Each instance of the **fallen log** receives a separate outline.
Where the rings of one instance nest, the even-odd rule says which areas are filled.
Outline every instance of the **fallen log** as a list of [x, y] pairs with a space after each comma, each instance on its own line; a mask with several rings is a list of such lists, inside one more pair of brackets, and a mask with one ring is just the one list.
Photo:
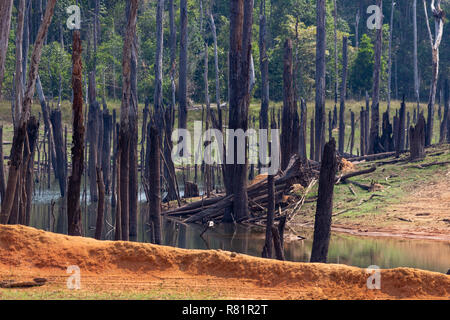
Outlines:
[[372, 166], [371, 168], [359, 171], [353, 172], [350, 173], [336, 178], [336, 184], [338, 184], [341, 182], [345, 182], [347, 179], [358, 176], [372, 173], [376, 171], [376, 166]]

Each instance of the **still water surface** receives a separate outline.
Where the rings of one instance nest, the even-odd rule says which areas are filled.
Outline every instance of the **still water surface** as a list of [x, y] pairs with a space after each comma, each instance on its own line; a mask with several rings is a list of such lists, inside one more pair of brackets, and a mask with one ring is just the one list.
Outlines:
[[[391, 238], [373, 238], [334, 233], [331, 239], [329, 250], [329, 262], [350, 265], [365, 268], [372, 265], [377, 265], [383, 268], [410, 267], [445, 273], [450, 267], [450, 242]], [[247, 254], [260, 257], [264, 242], [265, 232], [262, 228], [222, 224], [210, 229], [200, 238], [204, 227], [197, 225], [186, 225], [163, 219], [163, 239], [164, 245], [189, 249], [218, 249]], [[41, 195], [35, 195], [32, 207], [31, 226], [44, 230], [61, 233], [67, 233], [67, 219], [64, 208], [64, 202], [58, 198], [57, 190], [42, 190]], [[285, 240], [285, 255], [287, 260], [299, 262], [309, 262], [312, 245], [312, 229], [300, 229], [297, 233], [307, 240]], [[87, 210], [82, 200], [83, 218], [83, 225], [85, 236], [94, 238], [97, 204], [87, 204]], [[149, 242], [149, 235], [147, 223], [148, 208], [145, 202], [139, 202], [138, 235], [136, 241], [143, 242]], [[103, 238], [109, 240], [113, 240], [114, 234], [112, 226], [114, 220], [109, 204], [105, 213], [105, 224]]]

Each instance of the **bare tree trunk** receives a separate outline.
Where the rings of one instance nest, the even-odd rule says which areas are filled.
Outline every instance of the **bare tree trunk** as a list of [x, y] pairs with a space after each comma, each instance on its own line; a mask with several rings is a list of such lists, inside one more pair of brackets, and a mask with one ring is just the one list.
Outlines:
[[5, 69], [6, 55], [8, 47], [10, 31], [12, 10], [13, 4], [13, 0], [4, 0], [0, 8], [0, 101], [2, 97], [2, 88]]
[[261, 1], [260, 30], [259, 40], [260, 58], [261, 82], [261, 99], [260, 122], [260, 129], [269, 129], [269, 123], [268, 114], [270, 98], [269, 95], [269, 61], [268, 56], [266, 51], [267, 35], [266, 9], [266, 5], [265, 0]]
[[430, 28], [427, 11], [426, 0], [424, 0], [424, 8], [427, 26], [432, 52], [432, 80], [428, 104], [428, 119], [426, 129], [426, 138], [425, 145], [427, 146], [431, 145], [433, 139], [434, 119], [434, 110], [436, 97], [437, 85], [439, 74], [439, 48], [443, 37], [444, 25], [444, 13], [440, 6], [441, 0], [437, 0], [436, 7], [435, 4], [435, 0], [432, 0], [431, 5], [431, 9], [434, 17], [435, 23], [435, 32], [434, 39]]
[[56, 163], [58, 174], [57, 176], [59, 181], [60, 191], [61, 197], [65, 197], [66, 187], [65, 162], [64, 155], [65, 155], [64, 150], [64, 146], [62, 128], [62, 123], [61, 110], [56, 109], [51, 111], [50, 117], [53, 129], [53, 138], [55, 143], [56, 157]]
[[292, 156], [297, 152], [298, 146], [294, 141], [295, 139], [294, 135], [298, 135], [299, 132], [298, 127], [294, 127], [295, 120], [298, 116], [294, 101], [293, 72], [292, 40], [287, 39], [284, 47], [285, 51], [284, 60], [283, 89], [283, 94], [284, 98], [283, 103], [282, 131], [281, 140], [281, 168], [282, 170], [286, 169]]
[[364, 156], [366, 154], [365, 149], [365, 126], [365, 116], [366, 116], [364, 108], [362, 106], [360, 114], [360, 156]]
[[388, 56], [389, 54], [388, 61], [388, 87], [387, 104], [387, 108], [389, 114], [391, 103], [391, 93], [392, 73], [392, 46], [393, 30], [394, 12], [396, 3], [392, 0], [391, 13], [390, 23], [389, 42], [389, 51]]
[[161, 223], [161, 206], [160, 183], [160, 140], [159, 131], [153, 120], [149, 124], [148, 134], [149, 134], [148, 138], [150, 143], [150, 155], [149, 182], [148, 180], [149, 188], [149, 220], [152, 227], [153, 235], [153, 243], [158, 244], [162, 244]]
[[5, 182], [4, 161], [3, 144], [3, 127], [1, 124], [0, 129], [0, 197], [2, 202], [6, 194], [5, 193], [6, 189]]
[[347, 56], [348, 40], [344, 35], [343, 40], [343, 51], [342, 55], [343, 59], [343, 63], [342, 80], [340, 92], [340, 103], [339, 126], [339, 154], [343, 154], [344, 150], [345, 140], [345, 103], [346, 97], [347, 77], [348, 55]]
[[419, 112], [420, 96], [419, 74], [418, 67], [418, 44], [417, 23], [417, 0], [413, 0], [413, 18], [414, 48], [413, 54], [414, 64], [414, 84], [415, 96], [417, 104], [417, 108], [416, 112], [418, 113]]
[[29, 152], [30, 152], [28, 160], [24, 179], [25, 181], [24, 187], [25, 191], [26, 198], [25, 211], [25, 215], [24, 219], [21, 223], [28, 226], [30, 224], [31, 212], [31, 205], [33, 196], [34, 182], [34, 162], [36, 146], [39, 141], [39, 122], [33, 117], [31, 117], [28, 126], [27, 131], [29, 143]]
[[302, 97], [301, 101], [301, 105], [300, 128], [300, 135], [299, 150], [299, 154], [302, 159], [306, 160], [307, 158], [307, 127], [308, 123], [307, 116], [307, 106], [305, 101]]
[[[230, 52], [229, 56], [230, 64], [229, 70], [230, 84], [229, 128], [233, 130], [241, 129], [245, 132], [248, 127], [248, 111], [250, 100], [249, 87], [250, 89], [250, 68], [253, 15], [253, 9], [254, 1], [232, 0], [230, 4]], [[228, 211], [224, 216], [224, 221], [230, 222], [234, 220], [238, 221], [247, 217], [248, 212], [247, 178], [248, 160], [245, 155], [245, 164], [238, 164], [237, 161], [238, 156], [237, 149], [233, 150], [234, 164], [226, 166], [226, 183], [227, 194], [234, 194], [233, 213], [234, 217]]]
[[275, 189], [274, 182], [274, 176], [269, 174], [268, 179], [268, 196], [267, 215], [266, 230], [265, 245], [263, 249], [262, 257], [272, 259], [272, 247], [273, 249], [272, 240], [272, 232], [273, 222], [275, 207], [275, 200], [274, 189]]
[[317, 0], [317, 10], [316, 8], [317, 18], [316, 54], [316, 73], [315, 77], [316, 81], [315, 114], [315, 151], [314, 160], [318, 161], [322, 158], [322, 154], [325, 138], [325, 102], [326, 80], [326, 28], [326, 0]]
[[425, 156], [425, 129], [426, 125], [424, 116], [422, 111], [418, 117], [418, 120], [416, 126], [410, 128], [410, 160], [413, 161], [418, 160], [422, 160]]
[[90, 201], [95, 202], [98, 200], [96, 171], [98, 154], [98, 141], [99, 131], [98, 114], [100, 111], [100, 107], [96, 99], [96, 91], [95, 72], [89, 72], [89, 88], [88, 92], [89, 100], [88, 125], [87, 132], [87, 138], [89, 145], [88, 170]]
[[22, 153], [26, 132], [26, 126], [30, 116], [32, 99], [34, 95], [36, 79], [44, 40], [51, 22], [56, 2], [56, 0], [48, 0], [45, 15], [42, 23], [39, 29], [38, 35], [36, 39], [31, 57], [31, 64], [29, 69], [27, 87], [24, 98], [23, 107], [18, 127], [15, 131], [11, 150], [10, 165], [5, 199], [2, 203], [2, 207], [0, 217], [0, 224], [5, 224], [9, 220], [9, 216], [11, 211], [15, 194], [16, 186], [18, 179], [19, 171], [23, 158]]
[[67, 201], [68, 229], [68, 235], [82, 236], [82, 226], [80, 200], [81, 182], [84, 169], [84, 131], [85, 133], [83, 110], [82, 66], [82, 46], [80, 35], [80, 31], [77, 30], [73, 32], [72, 59], [73, 64], [72, 71], [73, 104], [72, 108], [73, 112], [72, 161], [72, 173], [69, 179]]
[[103, 178], [105, 189], [106, 194], [110, 194], [111, 190], [111, 136], [114, 129], [112, 121], [112, 117], [109, 112], [109, 110], [105, 108], [103, 112], [103, 132], [102, 155], [102, 166], [101, 166], [103, 174]]
[[401, 152], [405, 149], [405, 142], [406, 112], [405, 96], [403, 96], [403, 100], [401, 106], [399, 114], [398, 133], [396, 147], [396, 153], [397, 157], [399, 157]]
[[335, 142], [333, 138], [330, 142], [325, 145], [324, 150], [320, 173], [317, 206], [315, 218], [314, 237], [310, 262], [314, 262], [327, 263], [328, 249], [330, 239], [333, 204], [333, 196], [337, 166]]
[[180, 50], [179, 73], [179, 128], [183, 129], [187, 128], [187, 85], [188, 45], [187, 33], [188, 31], [187, 0], [180, 0], [180, 24], [181, 28], [180, 35]]
[[120, 130], [118, 140], [118, 154], [120, 154], [120, 174], [119, 178], [120, 186], [120, 194], [122, 234], [122, 240], [129, 241], [129, 174], [130, 160], [129, 151], [131, 137], [130, 126], [130, 116], [131, 110], [130, 102], [132, 98], [132, 81], [131, 77], [133, 44], [135, 37], [136, 31], [138, 0], [131, 0], [125, 37], [123, 51], [123, 61], [122, 65], [123, 73], [122, 98], [121, 109]]
[[24, 26], [25, 4], [25, 0], [19, 0], [18, 14], [17, 18], [16, 41], [16, 48], [15, 52], [16, 56], [15, 65], [15, 100], [13, 118], [14, 130], [16, 130], [18, 126], [20, 121], [24, 96], [23, 69], [23, 40]]
[[99, 197], [97, 211], [96, 229], [95, 234], [95, 239], [100, 240], [101, 240], [103, 228], [104, 213], [105, 195], [105, 187], [103, 181], [103, 177], [102, 172], [100, 168], [96, 168], [97, 175], [98, 191]]
[[334, 33], [334, 51], [335, 77], [334, 99], [335, 105], [335, 109], [337, 108], [338, 96], [339, 81], [338, 76], [338, 59], [337, 38], [337, 18], [338, 20], [337, 11], [337, 7], [336, 0], [333, 0], [333, 9]]
[[[375, 57], [373, 77], [373, 81], [372, 104], [371, 109], [372, 111], [371, 118], [370, 137], [368, 154], [374, 154], [379, 152], [379, 141], [380, 121], [379, 116], [380, 87], [381, 69], [382, 45], [382, 36], [383, 32], [382, 28], [376, 30], [375, 53]], [[382, 9], [382, 0], [377, 0], [377, 5]], [[381, 26], [383, 19], [381, 16]]]
[[450, 95], [449, 88], [448, 79], [445, 80], [444, 91], [444, 97], [443, 101], [444, 105], [444, 110], [443, 119], [441, 123], [440, 132], [440, 143], [444, 143], [446, 139], [448, 132], [450, 129], [448, 126], [448, 122], [450, 119], [449, 113], [450, 103]]

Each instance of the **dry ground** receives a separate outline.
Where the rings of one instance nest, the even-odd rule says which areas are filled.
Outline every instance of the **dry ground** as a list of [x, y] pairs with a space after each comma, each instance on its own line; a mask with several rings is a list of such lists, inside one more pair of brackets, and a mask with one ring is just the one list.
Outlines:
[[[399, 299], [450, 299], [450, 276], [426, 271], [404, 268], [381, 271], [381, 290], [368, 290], [366, 284], [368, 274], [362, 269], [340, 265], [294, 263], [268, 260], [222, 251], [185, 250], [139, 243], [99, 241], [50, 233], [23, 226], [0, 226], [0, 280], [28, 281], [37, 277], [47, 278], [48, 282], [44, 286], [28, 289], [0, 289], [0, 299], [50, 299], [73, 298], [104, 299], [176, 299], [180, 298], [197, 299]], [[71, 291], [66, 288], [67, 275], [66, 268], [71, 265], [78, 265], [81, 270], [81, 290]]]

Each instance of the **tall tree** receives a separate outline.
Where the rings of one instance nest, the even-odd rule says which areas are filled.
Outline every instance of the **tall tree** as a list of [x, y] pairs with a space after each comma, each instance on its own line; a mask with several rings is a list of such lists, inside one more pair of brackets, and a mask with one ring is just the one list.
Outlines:
[[396, 3], [392, 0], [391, 11], [390, 25], [389, 40], [389, 51], [388, 56], [389, 54], [388, 61], [388, 87], [387, 104], [388, 112], [389, 114], [391, 103], [391, 93], [392, 73], [392, 50], [393, 30], [394, 15], [395, 7]]
[[[377, 28], [376, 34], [375, 47], [373, 77], [372, 99], [371, 112], [371, 125], [370, 129], [369, 154], [373, 154], [379, 152], [379, 139], [380, 117], [379, 113], [380, 91], [381, 70], [382, 48], [382, 37], [383, 31], [382, 27]], [[378, 7], [382, 10], [383, 0], [377, 0]], [[381, 21], [380, 26], [382, 26], [383, 15], [381, 13]]]
[[418, 44], [417, 23], [417, 0], [413, 0], [413, 25], [414, 41], [413, 39], [414, 45], [413, 59], [414, 67], [414, 89], [417, 106], [417, 113], [419, 112], [420, 96], [419, 76], [418, 65]]
[[82, 236], [81, 210], [80, 205], [80, 196], [82, 176], [84, 168], [84, 131], [85, 133], [83, 114], [82, 62], [82, 46], [81, 42], [80, 31], [75, 30], [73, 34], [72, 59], [73, 64], [72, 71], [73, 105], [72, 104], [73, 120], [73, 134], [72, 138], [73, 142], [72, 153], [72, 173], [69, 178], [67, 204], [68, 226], [68, 234], [75, 236]]
[[12, 10], [13, 4], [13, 0], [4, 0], [0, 6], [0, 100], [2, 96], [2, 88], [5, 69], [6, 55], [8, 47], [10, 31]]
[[135, 38], [137, 20], [138, 0], [130, 0], [130, 8], [127, 25], [123, 49], [123, 55], [122, 68], [123, 72], [122, 97], [120, 119], [120, 130], [118, 140], [118, 154], [120, 154], [120, 175], [119, 179], [120, 185], [120, 194], [122, 233], [122, 240], [127, 241], [129, 238], [129, 158], [129, 146], [131, 137], [130, 126], [130, 121], [129, 117], [131, 110], [130, 104], [132, 91], [132, 81], [131, 76], [133, 43]]
[[269, 103], [269, 60], [266, 49], [267, 37], [266, 7], [266, 1], [262, 0], [260, 10], [260, 32], [259, 39], [260, 59], [261, 81], [261, 99], [260, 122], [260, 129], [268, 129], [268, 125], [269, 121], [268, 117]]
[[17, 128], [14, 132], [13, 142], [11, 150], [10, 165], [5, 199], [2, 201], [2, 205], [0, 217], [0, 224], [5, 224], [8, 222], [12, 207], [21, 164], [23, 157], [23, 150], [26, 133], [27, 124], [30, 117], [31, 111], [32, 99], [34, 95], [37, 73], [41, 57], [42, 49], [47, 32], [53, 16], [56, 0], [48, 0], [44, 17], [40, 27], [34, 44], [28, 76], [27, 87], [25, 92], [21, 116]]
[[443, 37], [444, 25], [444, 12], [441, 8], [441, 0], [431, 0], [431, 10], [434, 16], [435, 30], [434, 39], [430, 27], [426, 0], [424, 0], [424, 8], [426, 21], [432, 52], [432, 77], [428, 105], [428, 116], [426, 130], [426, 140], [425, 145], [427, 146], [431, 145], [433, 137], [434, 117], [434, 109], [436, 97], [438, 77], [439, 77], [439, 48]]
[[[229, 64], [230, 94], [229, 103], [229, 129], [236, 130], [241, 129], [245, 132], [248, 127], [248, 111], [250, 100], [249, 87], [250, 89], [250, 66], [252, 42], [252, 34], [253, 14], [254, 0], [231, 0], [230, 5], [230, 41]], [[232, 164], [227, 164], [225, 179], [226, 183], [227, 194], [233, 194], [234, 198], [233, 205], [233, 212], [227, 212], [224, 216], [224, 220], [229, 222], [233, 220], [239, 221], [248, 217], [247, 173], [248, 162], [245, 154], [245, 164], [238, 164], [238, 147], [233, 150], [228, 150], [229, 156], [233, 156]], [[236, 146], [237, 137], [229, 137], [229, 139], [235, 139], [234, 145]]]
[[25, 4], [25, 0], [19, 0], [18, 7], [17, 23], [16, 34], [16, 46], [15, 79], [15, 100], [13, 118], [14, 129], [16, 130], [21, 116], [21, 110], [23, 103], [24, 88], [25, 84], [23, 82], [23, 45], [22, 47], [24, 28]]
[[317, 0], [316, 11], [317, 30], [316, 41], [316, 73], [315, 77], [316, 81], [315, 112], [315, 151], [314, 160], [320, 161], [322, 155], [322, 151], [325, 139], [325, 117], [326, 71], [326, 0]]
[[322, 160], [319, 180], [319, 184], [317, 205], [315, 218], [314, 235], [311, 257], [310, 262], [316, 262], [327, 263], [328, 249], [330, 239], [333, 203], [333, 196], [335, 181], [335, 177], [337, 169], [336, 148], [334, 137], [332, 140], [325, 145]]

